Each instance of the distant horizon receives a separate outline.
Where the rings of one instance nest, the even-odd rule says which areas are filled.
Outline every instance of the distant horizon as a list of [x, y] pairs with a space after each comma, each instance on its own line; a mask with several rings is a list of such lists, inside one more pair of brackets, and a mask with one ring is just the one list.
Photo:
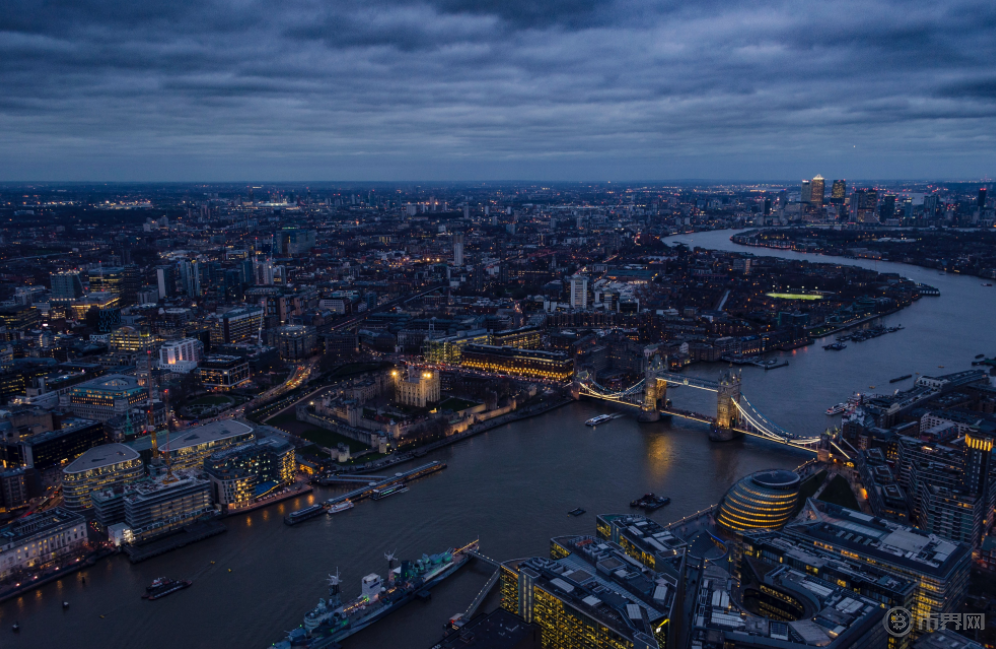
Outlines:
[[[416, 185], [436, 186], [443, 185], [469, 186], [508, 185], [594, 185], [607, 184], [634, 185], [707, 185], [711, 186], [732, 185], [766, 185], [791, 186], [813, 177], [790, 180], [786, 179], [768, 180], [697, 179], [619, 180], [561, 180], [539, 179], [477, 180], [316, 180], [144, 180], [0, 180], [0, 187], [8, 185], [134, 185], [138, 186], [154, 184], [169, 185], [231, 185], [235, 186], [266, 185], [360, 185]], [[824, 176], [827, 183], [842, 179], [848, 183], [913, 184], [931, 183], [946, 184], [992, 184], [996, 181], [990, 177], [959, 179], [919, 178], [853, 178]]]

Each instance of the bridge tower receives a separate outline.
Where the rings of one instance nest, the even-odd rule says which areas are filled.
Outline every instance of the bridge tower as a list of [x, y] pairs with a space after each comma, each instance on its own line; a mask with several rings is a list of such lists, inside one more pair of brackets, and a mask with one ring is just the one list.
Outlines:
[[645, 358], [644, 363], [645, 374], [644, 385], [644, 393], [638, 420], [642, 422], [654, 422], [659, 421], [660, 417], [658, 402], [658, 396], [657, 376], [661, 369], [661, 360], [657, 347], [645, 347], [644, 352]]
[[717, 410], [716, 425], [709, 438], [715, 441], [728, 441], [741, 434], [736, 431], [740, 416], [736, 404], [740, 403], [741, 391], [741, 377], [739, 373], [727, 372], [720, 377], [717, 393]]

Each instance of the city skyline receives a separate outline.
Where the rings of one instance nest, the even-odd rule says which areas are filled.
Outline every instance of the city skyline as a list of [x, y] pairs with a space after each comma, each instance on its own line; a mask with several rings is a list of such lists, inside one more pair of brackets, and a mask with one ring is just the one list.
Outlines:
[[621, 2], [467, 4], [453, 1], [419, 3], [383, 0], [334, 7], [173, 3], [145, 7], [76, 4], [72, 11], [27, 7], [11, 10], [0, 44], [6, 63], [0, 77], [8, 91], [0, 102], [0, 142], [8, 154], [0, 167], [3, 180], [158, 181], [229, 181], [242, 178], [374, 180], [498, 180], [781, 179], [821, 173], [828, 178], [979, 178], [993, 175], [993, 6], [961, 1], [940, 6], [831, 2], [794, 13], [785, 2], [647, 8]]

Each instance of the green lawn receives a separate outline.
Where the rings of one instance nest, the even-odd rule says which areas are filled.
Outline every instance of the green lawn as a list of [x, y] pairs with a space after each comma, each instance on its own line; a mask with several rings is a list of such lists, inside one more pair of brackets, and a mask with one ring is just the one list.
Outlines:
[[802, 503], [807, 499], [812, 497], [819, 488], [824, 482], [827, 476], [826, 470], [822, 470], [817, 473], [809, 477], [800, 484], [800, 494], [799, 498]]
[[846, 479], [840, 475], [836, 475], [831, 481], [824, 490], [819, 498], [819, 500], [851, 509], [856, 511], [860, 511], [859, 504]]
[[270, 419], [267, 423], [274, 426], [279, 427], [283, 425], [294, 423], [298, 423], [295, 412], [293, 411], [285, 412]]
[[204, 405], [222, 405], [232, 403], [234, 403], [234, 399], [225, 395], [204, 395], [186, 404], [191, 406]]
[[438, 406], [440, 410], [451, 410], [456, 412], [479, 405], [479, 403], [456, 397], [449, 397], [441, 402]]
[[331, 431], [315, 427], [309, 424], [302, 424], [302, 429], [298, 431], [291, 428], [288, 429], [305, 439], [321, 447], [335, 449], [340, 442], [349, 446], [351, 454], [368, 448], [368, 446], [360, 442]]

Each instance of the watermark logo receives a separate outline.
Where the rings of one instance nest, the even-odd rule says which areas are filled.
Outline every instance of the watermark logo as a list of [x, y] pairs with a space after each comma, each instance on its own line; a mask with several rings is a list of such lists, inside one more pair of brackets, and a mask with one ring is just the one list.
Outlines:
[[886, 612], [883, 623], [887, 632], [894, 637], [903, 637], [909, 634], [913, 628], [913, 617], [910, 611], [902, 607], [894, 607]]
[[894, 637], [904, 637], [909, 634], [915, 629], [924, 632], [931, 632], [944, 629], [949, 629], [957, 631], [970, 630], [981, 630], [985, 628], [985, 618], [983, 613], [947, 613], [935, 614], [925, 617], [916, 617], [907, 609], [903, 607], [893, 607], [887, 611], [883, 620], [883, 624], [887, 632]]

